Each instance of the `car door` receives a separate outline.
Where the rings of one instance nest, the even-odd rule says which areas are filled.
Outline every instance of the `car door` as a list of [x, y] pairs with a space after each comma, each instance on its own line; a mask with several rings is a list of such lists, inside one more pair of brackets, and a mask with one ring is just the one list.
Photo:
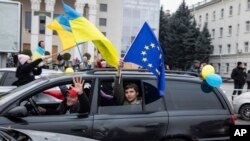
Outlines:
[[[103, 106], [99, 103], [102, 96], [99, 94], [98, 108], [94, 117], [93, 138], [100, 140], [106, 140], [110, 141], [115, 140], [144, 140], [142, 141], [158, 140], [165, 135], [167, 129], [168, 119], [168, 115], [165, 109], [164, 103], [162, 98], [158, 96], [156, 85], [156, 80], [136, 80], [136, 83], [139, 87], [142, 98], [143, 104], [135, 105], [127, 105], [115, 106], [117, 105], [107, 106], [108, 105]], [[131, 78], [125, 81], [132, 82]], [[100, 80], [99, 83], [102, 83], [103, 80]], [[150, 84], [154, 82], [154, 85]], [[156, 99], [150, 99], [150, 97]]]

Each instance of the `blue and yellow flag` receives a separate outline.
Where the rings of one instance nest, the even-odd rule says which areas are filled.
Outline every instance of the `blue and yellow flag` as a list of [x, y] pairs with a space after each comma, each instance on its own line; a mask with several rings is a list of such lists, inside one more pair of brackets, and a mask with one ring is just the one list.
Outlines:
[[99, 51], [104, 59], [106, 60], [108, 64], [117, 68], [118, 66], [118, 54], [116, 49], [112, 43], [98, 30], [95, 26], [86, 19], [83, 17], [81, 17], [79, 13], [78, 13], [72, 8], [66, 4], [62, 1], [66, 15], [69, 20], [70, 26], [76, 42], [79, 43], [88, 41], [92, 41]]
[[67, 18], [63, 16], [58, 16], [57, 18], [52, 21], [52, 23], [47, 26], [48, 28], [56, 31], [61, 41], [62, 46], [62, 50], [66, 50], [72, 48], [76, 46], [76, 41], [69, 25]]
[[143, 67], [147, 69], [153, 73], [158, 79], [158, 88], [160, 96], [164, 95], [165, 87], [165, 72], [164, 63], [163, 52], [153, 32], [147, 23], [145, 22], [139, 33], [135, 39], [133, 43], [127, 52], [124, 58], [124, 61], [134, 63]]
[[35, 51], [33, 58], [33, 60], [35, 60], [39, 58], [40, 58], [45, 55], [45, 51], [44, 48], [38, 46]]

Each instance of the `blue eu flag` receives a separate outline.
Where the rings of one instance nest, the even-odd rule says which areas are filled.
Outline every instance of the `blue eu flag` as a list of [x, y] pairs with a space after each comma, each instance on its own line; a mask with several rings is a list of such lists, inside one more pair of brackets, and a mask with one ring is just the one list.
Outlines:
[[157, 76], [158, 80], [158, 88], [160, 96], [164, 95], [165, 85], [165, 74], [164, 63], [163, 52], [153, 32], [147, 23], [146, 21], [135, 39], [133, 43], [127, 52], [127, 53], [124, 58], [124, 61], [134, 63], [143, 67], [147, 69]]

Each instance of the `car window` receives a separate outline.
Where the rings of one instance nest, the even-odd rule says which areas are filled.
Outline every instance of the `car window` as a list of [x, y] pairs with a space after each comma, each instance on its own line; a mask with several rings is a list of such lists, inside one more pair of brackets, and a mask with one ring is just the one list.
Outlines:
[[[114, 83], [114, 79], [107, 79], [105, 80], [100, 80], [99, 92], [98, 97], [98, 113], [101, 114], [110, 114], [125, 113], [142, 112], [142, 103], [132, 105], [128, 104], [127, 105], [125, 101], [124, 104], [120, 105], [117, 104], [115, 100], [114, 92], [113, 91]], [[123, 79], [123, 88], [128, 84], [134, 83], [138, 86], [139, 90], [139, 93], [138, 98], [141, 102], [142, 98], [142, 92], [140, 88], [140, 81], [138, 80]]]
[[15, 72], [8, 72], [4, 82], [3, 85], [4, 86], [12, 86], [13, 82], [15, 82], [17, 79], [15, 75]]
[[157, 80], [148, 80], [144, 82], [143, 83], [143, 88], [145, 100], [145, 110], [148, 111], [161, 111], [165, 110], [163, 99], [163, 97], [159, 95], [157, 87]]
[[4, 73], [5, 72], [0, 72], [0, 81], [2, 77], [3, 77]]
[[166, 101], [168, 110], [194, 110], [213, 109], [223, 109], [223, 107], [214, 90], [208, 93], [203, 92], [201, 88], [201, 83], [196, 83], [180, 81], [168, 81], [166, 85]]

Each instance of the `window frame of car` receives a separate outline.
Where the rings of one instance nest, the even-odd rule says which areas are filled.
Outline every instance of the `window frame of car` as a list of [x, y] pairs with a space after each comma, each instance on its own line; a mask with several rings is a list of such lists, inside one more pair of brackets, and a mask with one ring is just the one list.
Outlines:
[[[40, 79], [39, 79], [27, 84], [27, 85], [31, 85], [31, 86], [25, 89], [29, 89], [29, 90], [23, 91], [25, 92], [19, 95], [18, 96], [19, 92], [16, 96], [11, 102], [5, 103], [7, 104], [2, 106], [4, 107], [3, 110], [1, 112], [2, 115], [6, 114], [9, 110], [15, 107], [20, 105], [22, 101], [24, 101], [33, 96], [36, 95], [41, 92], [47, 89], [55, 87], [61, 85], [69, 84], [73, 82], [72, 80], [73, 76], [72, 77], [62, 78], [51, 79], [46, 81], [41, 81], [41, 83], [36, 84], [37, 80], [39, 82]], [[85, 79], [83, 80], [92, 80], [92, 86], [96, 85], [95, 84], [95, 78], [87, 76], [74, 76], [77, 77], [81, 77]], [[91, 99], [93, 96], [93, 92], [94, 94], [93, 88], [92, 91], [90, 95], [91, 96], [89, 100], [91, 105]], [[32, 85], [34, 85], [36, 86], [32, 87]], [[21, 86], [21, 87], [25, 87], [26, 85], [25, 86]], [[33, 84], [31, 83], [35, 83]], [[32, 88], [30, 89], [28, 88]], [[38, 87], [39, 86], [41, 87]]]
[[[96, 104], [97, 102], [96, 114], [127, 114], [140, 113], [144, 113], [157, 112], [157, 110], [147, 110], [146, 108], [145, 97], [145, 93], [144, 84], [142, 83], [148, 82], [148, 84], [151, 84], [147, 81], [152, 81], [156, 83], [153, 85], [157, 91], [157, 79], [152, 75], [136, 75], [138, 76], [132, 75], [123, 75], [122, 77], [126, 83], [126, 81], [132, 81], [130, 82], [136, 81], [140, 83], [139, 90], [141, 92], [140, 96], [141, 94], [142, 101], [140, 105], [122, 105], [104, 106], [100, 106], [98, 102], [99, 94], [95, 97], [97, 97]], [[99, 86], [101, 81], [112, 81], [112, 78], [114, 81], [114, 74], [111, 79], [110, 77], [112, 76], [106, 77], [98, 78], [97, 83]], [[162, 104], [162, 110], [166, 110], [166, 106], [164, 100], [164, 98], [159, 96], [161, 100]], [[132, 108], [135, 110], [128, 111], [119, 111], [119, 108], [122, 110], [123, 109], [127, 109], [123, 107]], [[105, 112], [100, 112], [100, 108], [102, 108], [101, 110]], [[105, 110], [105, 108], [110, 108], [110, 110], [108, 109]], [[113, 111], [111, 110], [115, 108], [115, 111]], [[138, 107], [136, 106], [140, 106], [141, 108], [141, 109]], [[98, 86], [98, 91], [100, 90]], [[118, 111], [120, 112], [115, 112], [117, 111]], [[155, 102], [154, 100], [153, 102]], [[157, 94], [158, 96], [158, 93]], [[110, 111], [112, 112], [109, 112]]]

